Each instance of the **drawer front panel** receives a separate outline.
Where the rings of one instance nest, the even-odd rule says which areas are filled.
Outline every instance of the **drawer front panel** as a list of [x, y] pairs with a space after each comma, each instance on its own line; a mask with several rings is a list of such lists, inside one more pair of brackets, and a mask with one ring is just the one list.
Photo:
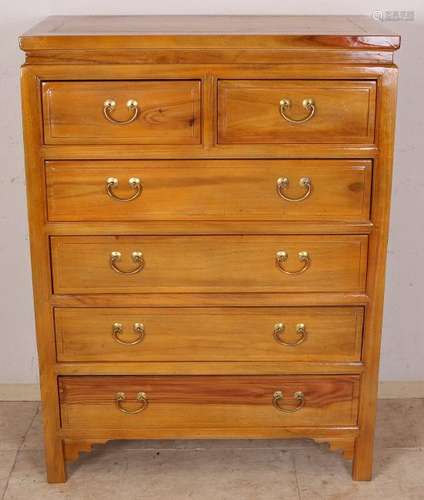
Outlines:
[[56, 308], [55, 313], [55, 325], [58, 361], [82, 361], [229, 361], [359, 361], [361, 354], [363, 311], [361, 307], [259, 308]]
[[52, 237], [51, 242], [54, 292], [59, 294], [173, 292], [364, 292], [365, 286], [367, 251], [367, 236], [162, 236]]
[[44, 82], [42, 88], [45, 144], [183, 144], [200, 144], [200, 81], [135, 81], [112, 82]]
[[[374, 143], [374, 134], [376, 86], [374, 81], [346, 81], [256, 80], [225, 81], [219, 81], [218, 94], [218, 142], [222, 144], [334, 143], [370, 144]], [[282, 105], [280, 101], [286, 101], [286, 106]], [[313, 104], [307, 104], [311, 99]]]
[[[313, 376], [101, 376], [60, 377], [59, 383], [62, 424], [65, 429], [132, 429], [152, 427], [157, 428], [180, 428], [195, 427], [200, 428], [253, 427], [334, 426], [350, 426], [356, 424], [359, 377], [355, 376]], [[139, 413], [131, 414], [125, 412], [134, 412], [138, 409]], [[284, 411], [297, 410], [292, 413]]]
[[[50, 221], [111, 221], [144, 220], [316, 220], [369, 221], [371, 178], [372, 168], [370, 160], [223, 160], [218, 161], [172, 160], [166, 161], [70, 161], [48, 162], [46, 167], [48, 215]], [[139, 184], [131, 184], [133, 179], [138, 179]]]

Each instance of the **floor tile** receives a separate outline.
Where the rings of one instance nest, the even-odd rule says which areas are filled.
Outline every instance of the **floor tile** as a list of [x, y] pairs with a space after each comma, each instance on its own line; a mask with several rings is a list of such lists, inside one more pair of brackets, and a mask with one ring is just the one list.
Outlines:
[[43, 436], [42, 420], [41, 409], [38, 409], [38, 411], [34, 418], [30, 427], [26, 435], [22, 445], [21, 450], [40, 450], [44, 449]]
[[41, 451], [23, 451], [19, 452], [14, 470], [10, 478], [5, 500], [33, 500], [40, 499], [47, 500], [60, 499], [105, 500], [121, 498], [128, 500], [142, 499], [147, 500], [190, 500], [298, 500], [296, 480], [291, 452], [274, 449], [216, 450], [121, 450], [113, 453], [106, 447], [96, 449], [93, 454], [84, 456], [75, 464], [70, 467], [70, 474], [68, 482], [62, 485], [49, 485], [45, 482], [43, 458]]
[[396, 399], [392, 400], [388, 399], [386, 400], [379, 400], [378, 405], [376, 431], [376, 446], [388, 448], [405, 448], [424, 447], [424, 427], [422, 423], [424, 420], [424, 399], [408, 399], [402, 400]]
[[36, 402], [0, 402], [0, 451], [13, 450], [17, 450], [21, 445], [25, 435], [38, 409], [39, 404]]
[[10, 451], [0, 451], [0, 497], [1, 499], [7, 484], [7, 481], [11, 472], [15, 459], [17, 451], [15, 449]]
[[375, 458], [375, 476], [373, 481], [367, 482], [352, 481], [350, 473], [350, 463], [343, 460], [342, 455], [326, 452], [318, 449], [311, 452], [294, 451], [295, 462], [301, 500], [372, 500], [376, 499], [393, 500], [422, 500], [424, 496], [424, 451], [420, 449], [378, 449]]

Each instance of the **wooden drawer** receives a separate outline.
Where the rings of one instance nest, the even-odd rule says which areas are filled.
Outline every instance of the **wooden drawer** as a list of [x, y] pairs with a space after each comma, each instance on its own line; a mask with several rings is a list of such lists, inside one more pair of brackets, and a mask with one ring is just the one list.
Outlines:
[[[322, 143], [372, 144], [374, 140], [376, 85], [374, 81], [284, 80], [220, 80], [218, 87], [218, 142], [222, 144]], [[305, 100], [313, 100], [313, 106], [303, 105]], [[288, 108], [280, 105], [282, 99], [289, 102]]]
[[[364, 221], [369, 220], [372, 163], [367, 160], [209, 160], [122, 161], [70, 161], [48, 162], [46, 166], [48, 217], [50, 221], [106, 221], [151, 220], [317, 220]], [[130, 179], [139, 179], [139, 184], [129, 185]], [[125, 203], [113, 197], [133, 200]]]
[[58, 361], [77, 361], [250, 361], [359, 361], [361, 356], [363, 309], [359, 307], [341, 307], [231, 308], [55, 308], [55, 326]]
[[[335, 426], [349, 426], [357, 424], [357, 406], [359, 377], [355, 376], [322, 376], [82, 376], [60, 377], [59, 384], [62, 425], [65, 429], [105, 429], [124, 430], [150, 428], [193, 428], [258, 427]], [[303, 402], [303, 407], [293, 413], [286, 413], [277, 408], [293, 410], [300, 407]], [[135, 411], [143, 409], [138, 414], [126, 414], [122, 410]], [[118, 392], [125, 399], [118, 404], [116, 400]], [[280, 399], [276, 392], [281, 392], [284, 398]]]
[[[44, 82], [42, 86], [44, 130], [44, 139], [46, 144], [182, 144], [188, 145], [200, 143], [200, 81], [138, 81], [68, 82]], [[111, 100], [116, 103], [113, 109], [104, 104]], [[138, 105], [131, 107], [128, 103], [135, 100]]]
[[51, 237], [51, 245], [54, 293], [62, 294], [114, 293], [172, 292], [364, 292], [365, 286], [368, 236], [360, 235], [338, 236], [321, 236], [122, 236], [75, 236]]

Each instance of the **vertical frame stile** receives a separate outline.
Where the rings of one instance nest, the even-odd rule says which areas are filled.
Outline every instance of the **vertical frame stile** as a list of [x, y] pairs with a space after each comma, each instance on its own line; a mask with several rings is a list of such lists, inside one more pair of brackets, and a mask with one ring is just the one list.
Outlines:
[[202, 134], [202, 139], [203, 147], [207, 150], [209, 150], [215, 146], [215, 121], [216, 117], [215, 108], [215, 91], [216, 79], [212, 72], [207, 71], [202, 80], [202, 121], [203, 125]]
[[380, 355], [386, 260], [391, 192], [393, 154], [397, 85], [397, 69], [394, 65], [384, 69], [378, 80], [377, 94], [378, 98], [376, 134], [379, 151], [378, 157], [374, 163], [373, 180], [372, 212], [371, 217], [374, 227], [369, 239], [369, 253], [367, 283], [367, 293], [369, 300], [366, 310], [366, 314], [363, 345], [363, 359], [366, 369], [362, 375], [360, 395], [359, 422], [360, 433], [356, 440], [353, 465], [353, 479], [360, 480], [370, 480], [372, 476], [374, 438], [378, 385], [378, 378]]
[[31, 257], [37, 343], [40, 371], [40, 380], [44, 433], [44, 439], [48, 481], [52, 483], [60, 483], [66, 481], [66, 473], [62, 440], [60, 436], [60, 416], [57, 377], [55, 369], [56, 358], [52, 309], [50, 301], [51, 294], [49, 236], [45, 229], [44, 167], [41, 155], [42, 127], [41, 121], [42, 115], [40, 96], [40, 81], [36, 74], [31, 67], [24, 65], [21, 70], [21, 87], [25, 152], [25, 162]]

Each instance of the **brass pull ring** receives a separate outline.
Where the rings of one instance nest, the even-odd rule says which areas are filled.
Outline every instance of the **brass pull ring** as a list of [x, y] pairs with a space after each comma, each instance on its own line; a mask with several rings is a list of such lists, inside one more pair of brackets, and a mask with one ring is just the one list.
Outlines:
[[135, 269], [128, 271], [124, 271], [117, 267], [116, 263], [120, 261], [122, 256], [121, 252], [117, 251], [113, 251], [110, 255], [110, 264], [112, 269], [116, 272], [120, 274], [132, 275], [137, 273], [141, 271], [144, 267], [145, 261], [144, 263], [144, 258], [142, 252], [136, 251], [132, 252], [131, 256], [134, 263], [137, 265]]
[[124, 202], [128, 202], [134, 200], [139, 197], [143, 189], [142, 187], [140, 178], [135, 177], [131, 177], [128, 181], [129, 186], [134, 189], [134, 194], [127, 198], [123, 198], [116, 195], [113, 191], [113, 189], [118, 187], [119, 183], [118, 179], [114, 177], [110, 177], [106, 179], [106, 191], [109, 197], [117, 201]]
[[114, 124], [118, 124], [122, 125], [129, 124], [136, 120], [138, 116], [139, 112], [138, 101], [131, 99], [127, 101], [126, 105], [128, 109], [132, 114], [129, 119], [125, 120], [118, 120], [112, 117], [112, 113], [115, 109], [117, 105], [115, 99], [108, 99], [104, 101], [103, 110], [104, 115], [107, 120]]
[[125, 345], [135, 345], [139, 343], [144, 339], [145, 333], [144, 325], [141, 323], [133, 323], [133, 330], [136, 335], [135, 339], [131, 341], [126, 341], [119, 337], [123, 334], [123, 324], [116, 322], [112, 326], [112, 336], [115, 341], [120, 344]]
[[293, 394], [293, 398], [298, 401], [298, 405], [293, 408], [285, 408], [281, 406], [281, 404], [284, 398], [282, 391], [276, 391], [273, 395], [272, 402], [273, 406], [278, 410], [284, 413], [294, 413], [302, 409], [305, 405], [305, 401], [304, 392], [298, 391]]
[[306, 340], [306, 329], [304, 323], [298, 323], [296, 326], [296, 334], [299, 336], [297, 340], [293, 342], [288, 342], [283, 340], [282, 336], [285, 330], [285, 326], [284, 323], [276, 323], [274, 326], [273, 336], [276, 341], [282, 345], [290, 347], [294, 347], [302, 343]]
[[140, 407], [133, 410], [124, 407], [122, 403], [126, 401], [126, 394], [123, 392], [118, 392], [115, 399], [117, 407], [120, 411], [126, 414], [130, 415], [134, 415], [139, 413], [145, 410], [148, 405], [148, 401], [146, 393], [142, 392], [137, 393], [136, 400], [141, 403]]
[[289, 117], [285, 114], [285, 111], [290, 108], [291, 104], [290, 100], [286, 99], [282, 99], [280, 102], [280, 113], [283, 118], [288, 122], [294, 124], [302, 124], [310, 120], [314, 116], [316, 108], [313, 99], [308, 98], [302, 101], [302, 106], [308, 111], [308, 115], [302, 119], [293, 119]]
[[311, 263], [311, 259], [309, 253], [306, 251], [299, 251], [298, 256], [299, 261], [303, 263], [303, 265], [299, 270], [295, 271], [289, 271], [285, 269], [284, 264], [288, 259], [288, 253], [284, 251], [278, 251], [276, 254], [276, 261], [278, 266], [283, 273], [290, 275], [298, 275], [306, 271], [310, 267]]
[[305, 189], [305, 193], [301, 196], [297, 198], [290, 197], [285, 194], [284, 190], [288, 188], [289, 184], [289, 179], [286, 177], [281, 177], [277, 179], [277, 192], [281, 198], [287, 201], [292, 202], [298, 202], [302, 201], [306, 199], [311, 195], [312, 189], [312, 180], [308, 177], [303, 177], [299, 179], [299, 185]]

